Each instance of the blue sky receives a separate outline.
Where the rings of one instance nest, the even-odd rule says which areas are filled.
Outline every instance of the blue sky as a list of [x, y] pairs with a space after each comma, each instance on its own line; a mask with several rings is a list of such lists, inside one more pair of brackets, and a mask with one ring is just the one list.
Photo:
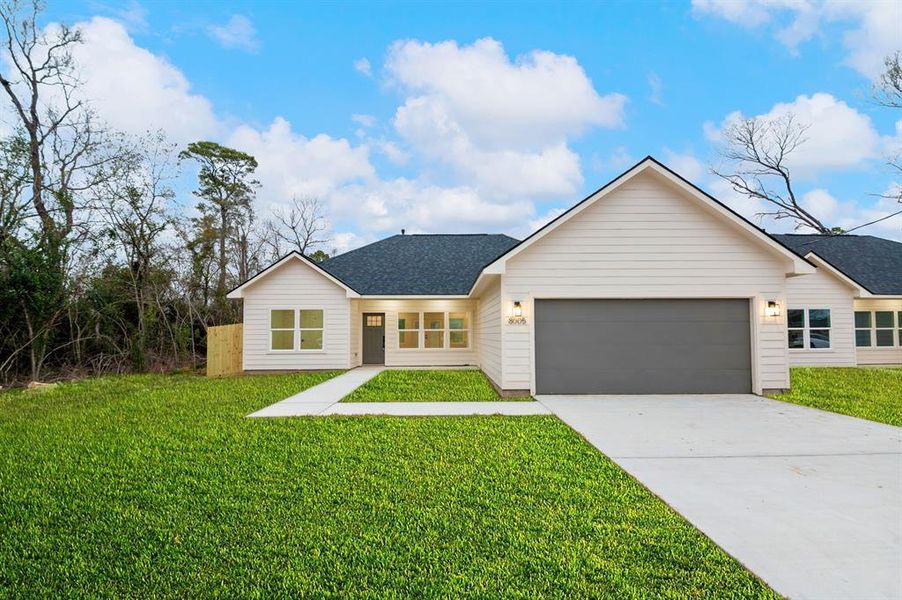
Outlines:
[[[253, 153], [261, 163], [258, 209], [263, 218], [294, 195], [318, 196], [328, 209], [333, 247], [340, 250], [407, 229], [411, 231], [502, 231], [522, 236], [650, 153], [749, 216], [758, 208], [736, 197], [709, 173], [719, 129], [731, 114], [756, 115], [792, 113], [811, 126], [804, 153], [794, 166], [807, 203], [831, 224], [850, 226], [892, 207], [874, 197], [894, 183], [884, 156], [902, 148], [902, 112], [875, 106], [868, 92], [886, 54], [902, 48], [902, 2], [802, 2], [784, 8], [773, 2], [700, 0], [689, 2], [372, 3], [154, 2], [52, 2], [46, 20], [82, 24], [86, 42], [78, 54], [96, 110], [114, 126], [132, 132], [162, 127], [180, 145], [199, 138], [213, 139]], [[896, 219], [867, 230], [877, 235], [902, 238], [902, 221]], [[786, 229], [786, 224], [764, 223], [769, 230]], [[179, 192], [188, 201], [189, 186]]]

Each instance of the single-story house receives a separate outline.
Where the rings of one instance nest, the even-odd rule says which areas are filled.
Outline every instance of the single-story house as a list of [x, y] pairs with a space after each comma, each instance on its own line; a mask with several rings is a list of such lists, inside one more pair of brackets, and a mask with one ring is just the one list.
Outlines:
[[243, 298], [244, 334], [243, 358], [245, 371], [333, 369], [369, 364], [393, 366], [479, 366], [501, 392], [535, 394], [758, 393], [789, 388], [789, 366], [902, 365], [902, 244], [870, 236], [770, 235], [649, 156], [522, 241], [503, 235], [396, 235], [318, 263], [293, 252], [230, 291], [229, 298]]

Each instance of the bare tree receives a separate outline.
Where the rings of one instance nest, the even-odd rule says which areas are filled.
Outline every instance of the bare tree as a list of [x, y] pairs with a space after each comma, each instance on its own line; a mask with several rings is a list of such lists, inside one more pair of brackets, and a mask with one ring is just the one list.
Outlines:
[[169, 227], [169, 203], [176, 197], [171, 185], [177, 174], [177, 162], [175, 146], [167, 142], [161, 131], [137, 141], [129, 153], [121, 158], [128, 163], [122, 168], [117, 168], [112, 176], [104, 179], [92, 189], [98, 209], [103, 213], [105, 238], [112, 242], [114, 252], [124, 259], [132, 297], [127, 300], [134, 304], [137, 321], [137, 334], [132, 340], [130, 335], [123, 336], [131, 345], [137, 368], [144, 369], [148, 331], [146, 313], [154, 307], [152, 276], [162, 265], [159, 257], [163, 249], [160, 239]]
[[[874, 100], [880, 105], [889, 108], [902, 109], [902, 65], [900, 65], [900, 52], [884, 57], [885, 69], [878, 81], [875, 85], [873, 91]], [[887, 156], [887, 164], [897, 175], [902, 176], [902, 148], [897, 148], [894, 153]], [[890, 199], [902, 203], [902, 185], [896, 185], [890, 193], [880, 194], [880, 197]]]
[[900, 65], [900, 52], [895, 53], [884, 58], [885, 69], [874, 86], [873, 93], [874, 100], [880, 105], [890, 108], [902, 108], [902, 65]]
[[[37, 16], [43, 9], [43, 3], [37, 0], [27, 3], [16, 0], [8, 0], [0, 3], [0, 14], [7, 36], [5, 49], [11, 65], [10, 74], [0, 74], [0, 83], [12, 103], [28, 144], [28, 152], [31, 181], [31, 201], [40, 220], [43, 233], [48, 238], [63, 239], [72, 228], [73, 205], [65, 193], [48, 194], [46, 146], [54, 139], [59, 139], [64, 128], [79, 127], [78, 123], [86, 119], [82, 101], [75, 99], [73, 93], [79, 85], [74, 74], [74, 64], [71, 52], [72, 47], [81, 42], [81, 33], [61, 24], [51, 35], [40, 29], [37, 23]], [[53, 196], [62, 215], [58, 219], [49, 203]], [[54, 96], [58, 106], [49, 107], [45, 94]], [[63, 151], [64, 155], [72, 156], [73, 152]]]
[[306, 255], [330, 240], [325, 235], [328, 229], [328, 222], [325, 217], [323, 205], [317, 197], [293, 197], [287, 211], [280, 209], [273, 209], [273, 220], [267, 223], [266, 232], [268, 243], [276, 255], [280, 256], [292, 250], [296, 250], [302, 254]]
[[23, 198], [23, 192], [28, 186], [29, 182], [27, 148], [25, 140], [17, 135], [7, 140], [0, 140], [0, 245], [15, 237], [25, 220], [28, 206], [27, 198]]
[[729, 164], [720, 168], [712, 168], [713, 173], [729, 183], [735, 191], [750, 198], [763, 201], [768, 209], [756, 214], [760, 217], [770, 216], [777, 220], [788, 219], [795, 221], [796, 229], [807, 227], [823, 234], [837, 233], [800, 205], [793, 186], [790, 169], [786, 161], [805, 141], [807, 126], [798, 124], [792, 114], [769, 120], [758, 118], [743, 118], [727, 127], [724, 132], [725, 145], [721, 150], [721, 156]]
[[255, 217], [253, 210], [246, 209], [242, 211], [237, 215], [234, 226], [231, 231], [231, 240], [238, 270], [238, 281], [244, 281], [249, 278], [251, 272], [257, 269], [259, 262], [259, 242], [254, 235], [255, 229], [254, 225]]

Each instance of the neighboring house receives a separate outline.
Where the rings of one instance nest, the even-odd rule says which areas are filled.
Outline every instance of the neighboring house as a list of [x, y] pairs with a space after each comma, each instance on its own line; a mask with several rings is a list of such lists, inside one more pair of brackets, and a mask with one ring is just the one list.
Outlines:
[[769, 235], [649, 156], [521, 242], [502, 235], [396, 235], [318, 264], [294, 252], [234, 289], [228, 297], [244, 299], [244, 367], [246, 371], [347, 368], [369, 363], [393, 366], [473, 365], [480, 367], [502, 392], [559, 393], [755, 393], [788, 388], [790, 365], [849, 366], [860, 364], [902, 364], [902, 244], [868, 236]]

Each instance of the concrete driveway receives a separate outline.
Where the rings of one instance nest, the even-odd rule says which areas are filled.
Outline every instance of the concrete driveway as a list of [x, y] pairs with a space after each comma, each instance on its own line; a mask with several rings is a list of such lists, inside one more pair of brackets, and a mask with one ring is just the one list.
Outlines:
[[902, 429], [749, 395], [716, 396], [541, 396], [537, 399], [776, 590], [789, 598], [902, 598]]

